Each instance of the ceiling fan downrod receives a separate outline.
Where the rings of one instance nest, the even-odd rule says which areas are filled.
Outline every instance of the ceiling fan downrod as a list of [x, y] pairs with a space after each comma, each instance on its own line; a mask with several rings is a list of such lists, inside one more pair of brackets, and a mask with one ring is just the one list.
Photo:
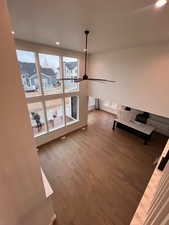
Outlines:
[[85, 30], [84, 32], [86, 37], [85, 47], [84, 52], [85, 50], [85, 69], [84, 73], [83, 80], [88, 80], [87, 71], [87, 64], [88, 50], [88, 34], [91, 32], [89, 30]]

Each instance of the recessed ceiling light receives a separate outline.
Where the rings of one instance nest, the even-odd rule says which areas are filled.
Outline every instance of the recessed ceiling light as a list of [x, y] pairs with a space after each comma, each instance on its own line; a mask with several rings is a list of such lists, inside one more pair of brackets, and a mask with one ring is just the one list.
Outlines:
[[60, 42], [56, 42], [56, 45], [60, 45]]
[[155, 4], [156, 7], [159, 8], [165, 5], [166, 3], [167, 5], [167, 0], [158, 0]]
[[14, 36], [15, 32], [14, 29], [13, 31], [12, 29], [11, 34], [13, 34]]

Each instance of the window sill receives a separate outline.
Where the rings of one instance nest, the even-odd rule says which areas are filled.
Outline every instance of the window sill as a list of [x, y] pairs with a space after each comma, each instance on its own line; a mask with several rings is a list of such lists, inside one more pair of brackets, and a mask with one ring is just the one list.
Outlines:
[[72, 121], [66, 124], [66, 128], [67, 127], [73, 124], [80, 122], [80, 120], [74, 120], [76, 121]]
[[45, 131], [44, 132], [34, 135], [34, 138], [36, 138], [40, 136], [44, 135], [48, 133], [49, 132]]
[[50, 131], [46, 133], [48, 133], [48, 134], [52, 132], [56, 131], [62, 128], [65, 128], [65, 125], [63, 125], [58, 127], [48, 130]]

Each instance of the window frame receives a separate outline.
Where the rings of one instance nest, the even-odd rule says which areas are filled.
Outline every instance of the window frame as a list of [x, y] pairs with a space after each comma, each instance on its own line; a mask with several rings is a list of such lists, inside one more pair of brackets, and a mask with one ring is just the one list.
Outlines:
[[[64, 58], [72, 58], [77, 59], [78, 64], [77, 69], [77, 75], [78, 73], [77, 78], [80, 78], [80, 60], [81, 59], [70, 56], [66, 56], [64, 55], [60, 58], [62, 58], [62, 68], [63, 78], [64, 76]], [[64, 88], [64, 93], [75, 93], [80, 91], [80, 83], [77, 83], [78, 85], [77, 91], [74, 91], [70, 92], [66, 91], [65, 87]], [[65, 86], [65, 82], [64, 80], [63, 82], [64, 86]]]
[[[78, 61], [78, 77], [80, 77], [80, 62], [81, 64], [80, 58], [72, 56], [66, 56], [64, 55], [47, 52], [32, 50], [34, 49], [17, 48], [16, 50], [26, 51], [29, 52], [33, 52], [35, 56], [35, 65], [37, 73], [37, 77], [39, 82], [40, 95], [34, 96], [26, 96], [24, 88], [23, 86], [23, 89], [27, 103], [28, 104], [39, 102], [41, 102], [43, 107], [46, 130], [46, 131], [41, 134], [34, 135], [35, 138], [46, 134], [51, 133], [60, 129], [65, 128], [79, 122], [80, 120], [80, 108], [79, 110], [80, 104], [80, 84], [78, 84], [78, 88], [77, 91], [69, 92], [65, 92], [65, 85], [63, 80], [62, 83], [62, 93], [50, 94], [46, 95], [44, 92], [44, 86], [43, 88], [42, 78], [40, 70], [40, 65], [39, 54], [46, 54], [50, 55], [59, 56], [60, 74], [61, 79], [65, 78], [64, 77], [64, 65], [63, 58], [65, 57], [76, 58]], [[55, 128], [51, 130], [49, 128], [47, 114], [47, 108], [45, 102], [49, 100], [54, 100], [57, 99], [63, 99], [63, 108], [64, 122], [64, 126], [63, 126], [59, 128]], [[78, 96], [77, 113], [78, 117], [77, 120], [72, 122], [68, 124], [66, 122], [66, 106], [65, 101], [66, 97], [70, 97], [73, 96]]]
[[[65, 97], [65, 99], [68, 97], [75, 97], [76, 96], [77, 98], [77, 119], [68, 123], [66, 121], [66, 117], [65, 119], [66, 127], [71, 126], [71, 125], [76, 123], [79, 122], [79, 117], [80, 119], [79, 112], [80, 114], [79, 108], [80, 104], [79, 103], [80, 96], [78, 95], [72, 95], [70, 96]], [[65, 105], [65, 118], [66, 116], [66, 103]]]

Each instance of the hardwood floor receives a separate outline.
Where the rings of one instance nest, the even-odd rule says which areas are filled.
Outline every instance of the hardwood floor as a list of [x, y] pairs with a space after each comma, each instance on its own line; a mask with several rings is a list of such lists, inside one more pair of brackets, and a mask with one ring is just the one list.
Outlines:
[[152, 140], [147, 146], [143, 145], [143, 140], [138, 137], [123, 130], [117, 129], [114, 133], [112, 130], [113, 116], [107, 113], [97, 111], [89, 113], [88, 127], [86, 131], [80, 130], [68, 135], [66, 140], [57, 140], [45, 145], [40, 148], [39, 154], [42, 167], [48, 178], [54, 191], [53, 202], [57, 218], [57, 225], [129, 225], [135, 211], [152, 173], [154, 168], [153, 161], [159, 156], [165, 145], [167, 138], [161, 135], [155, 134], [152, 136]]

